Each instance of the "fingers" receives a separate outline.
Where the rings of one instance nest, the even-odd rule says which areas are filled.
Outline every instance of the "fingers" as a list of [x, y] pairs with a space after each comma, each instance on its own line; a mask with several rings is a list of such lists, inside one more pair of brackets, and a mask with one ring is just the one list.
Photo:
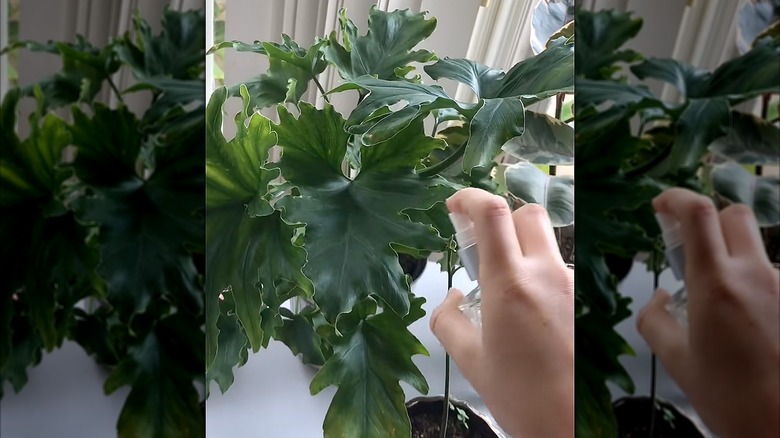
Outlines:
[[653, 296], [650, 302], [639, 313], [637, 317], [637, 330], [661, 361], [666, 369], [679, 385], [683, 385], [685, 364], [687, 360], [688, 348], [687, 333], [668, 312], [665, 307], [671, 298], [667, 291], [659, 289]]
[[[504, 199], [480, 189], [468, 188], [459, 191], [447, 200], [447, 207], [451, 212], [456, 213], [466, 214], [473, 223], [478, 243], [478, 251], [480, 259], [480, 269], [487, 266], [494, 274], [516, 269], [518, 262], [522, 256], [521, 248], [516, 238], [507, 238], [507, 236], [516, 236], [510, 208]], [[486, 273], [480, 272], [481, 277]]]
[[430, 329], [440, 342], [444, 348], [457, 363], [458, 367], [465, 376], [471, 375], [476, 365], [475, 361], [482, 346], [481, 331], [471, 323], [458, 307], [463, 298], [463, 294], [457, 289], [451, 289], [443, 303], [433, 311], [430, 321]]
[[768, 261], [756, 219], [751, 209], [743, 204], [734, 204], [722, 210], [719, 215], [721, 226], [728, 251], [731, 256], [756, 256]]
[[652, 201], [656, 212], [669, 214], [680, 222], [683, 236], [683, 244], [686, 261], [686, 265], [699, 272], [708, 271], [719, 268], [724, 265], [728, 256], [728, 250], [725, 242], [716, 208], [710, 199], [685, 189], [674, 188], [665, 191]]
[[512, 213], [517, 237], [520, 243], [521, 250], [524, 256], [538, 256], [550, 258], [563, 263], [558, 246], [549, 215], [545, 209], [537, 204], [526, 204], [521, 207]]

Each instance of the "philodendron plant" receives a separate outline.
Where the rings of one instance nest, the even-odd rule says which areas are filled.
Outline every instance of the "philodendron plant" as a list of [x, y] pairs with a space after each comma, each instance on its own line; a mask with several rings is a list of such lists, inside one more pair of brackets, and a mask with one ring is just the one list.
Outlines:
[[[339, 386], [322, 426], [327, 437], [409, 437], [410, 427], [400, 380], [427, 394], [428, 384], [411, 358], [416, 354], [428, 355], [426, 349], [410, 332], [408, 326], [423, 316], [424, 298], [414, 295], [397, 259], [400, 253], [420, 257], [448, 249], [452, 234], [443, 201], [459, 187], [476, 186], [509, 196], [547, 205], [561, 227], [573, 221], [573, 179], [548, 176], [533, 165], [571, 164], [573, 158], [572, 127], [552, 117], [526, 109], [532, 104], [573, 90], [573, 36], [560, 36], [549, 41], [545, 50], [503, 72], [466, 59], [438, 59], [429, 50], [413, 49], [434, 31], [436, 19], [408, 11], [383, 12], [374, 7], [369, 13], [369, 32], [363, 36], [342, 10], [340, 37], [335, 33], [306, 48], [284, 35], [281, 42], [221, 42], [214, 50], [233, 48], [269, 57], [270, 67], [262, 75], [230, 88], [218, 88], [207, 105], [207, 237], [206, 244], [207, 381], [215, 380], [223, 393], [234, 382], [233, 368], [275, 339], [283, 342], [306, 363], [321, 366], [310, 385], [312, 395], [331, 385]], [[450, 78], [470, 86], [476, 96], [475, 102], [457, 102], [435, 83], [425, 84], [410, 63], [422, 63], [431, 79]], [[244, 105], [235, 118], [237, 135], [228, 141], [223, 134], [223, 108], [227, 98], [238, 96]], [[329, 95], [352, 92], [360, 103], [347, 115], [340, 114], [328, 101]], [[328, 68], [337, 69], [344, 83], [325, 93], [317, 76]], [[312, 82], [324, 92], [324, 102], [311, 103], [300, 100]], [[499, 167], [495, 160], [504, 151], [528, 160], [521, 164]], [[255, 111], [276, 104], [277, 123]], [[295, 312], [283, 304], [295, 297], [309, 304]], [[271, 148], [280, 149], [280, 158], [272, 160]]]
[[[648, 268], [661, 269], [651, 261], [664, 259], [650, 200], [666, 187], [681, 186], [713, 197], [719, 205], [736, 201], [753, 207], [761, 227], [780, 225], [780, 198], [778, 178], [753, 175], [750, 171], [756, 165], [777, 165], [780, 154], [776, 101], [780, 88], [780, 42], [777, 25], [757, 38], [749, 52], [724, 63], [711, 72], [670, 59], [647, 58], [622, 46], [640, 31], [642, 20], [613, 10], [594, 13], [582, 9], [577, 13], [578, 45], [576, 55], [577, 75], [575, 96], [577, 125], [576, 140], [578, 196], [582, 198], [575, 215], [578, 223], [576, 286], [576, 434], [585, 437], [615, 436], [615, 423], [607, 380], [631, 394], [634, 384], [618, 359], [633, 350], [613, 329], [616, 324], [630, 315], [629, 298], [622, 296], [605, 257], [609, 255], [632, 259], [642, 252], [649, 252]], [[643, 82], [649, 78], [673, 85], [681, 95], [677, 101], [664, 101], [655, 96]], [[766, 111], [772, 101], [775, 108], [758, 116], [738, 109], [740, 105], [760, 96]], [[647, 285], [648, 297], [653, 285]]]
[[[62, 71], [37, 83], [8, 91], [0, 108], [0, 264], [3, 268], [0, 284], [0, 385], [8, 381], [17, 392], [27, 383], [27, 368], [40, 363], [43, 350], [52, 351], [67, 339], [79, 343], [85, 351], [111, 370], [103, 389], [109, 394], [126, 385], [131, 387], [117, 423], [118, 437], [202, 437], [205, 427], [197, 387], [203, 380], [203, 308], [202, 295], [205, 86], [204, 13], [195, 11], [182, 13], [166, 10], [159, 35], [153, 35], [148, 24], [136, 15], [134, 36], [125, 35], [98, 49], [80, 36], [76, 42], [17, 42], [10, 49], [24, 48], [55, 54], [63, 61]], [[122, 102], [123, 95], [148, 90], [153, 104], [139, 117]], [[29, 117], [29, 135], [19, 134], [20, 101], [33, 98], [38, 105]], [[129, 68], [138, 83], [120, 93], [111, 78], [122, 67]], [[102, 90], [112, 89], [120, 103], [113, 108], [96, 101]], [[58, 116], [68, 109], [69, 118]]]

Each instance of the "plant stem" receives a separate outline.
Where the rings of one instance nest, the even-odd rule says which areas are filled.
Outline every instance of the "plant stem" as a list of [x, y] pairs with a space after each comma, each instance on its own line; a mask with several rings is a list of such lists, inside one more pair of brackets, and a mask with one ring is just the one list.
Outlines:
[[317, 75], [312, 75], [312, 78], [315, 84], [321, 93], [325, 101], [329, 104], [331, 103], [329, 99], [326, 94], [325, 90], [324, 89], [318, 80], [316, 76]]
[[[445, 353], [445, 366], [444, 399], [444, 403], [440, 438], [446, 438], [446, 434], [448, 422], [450, 398], [450, 359], [449, 354]], [[453, 242], [451, 236], [447, 251], [448, 284], [447, 292], [452, 288], [453, 278], [455, 271], [452, 264], [452, 246]]]
[[113, 81], [110, 75], [106, 77], [109, 85], [116, 95], [121, 103], [124, 104], [124, 101], [122, 95]]
[[424, 168], [418, 172], [419, 175], [425, 177], [435, 175], [442, 171], [447, 169], [459, 159], [463, 155], [465, 151], [466, 143], [464, 143], [451, 155], [446, 158], [440, 162], [425, 168]]
[[438, 122], [435, 122], [432, 129], [431, 136], [432, 137], [434, 137], [436, 134], [439, 124]]
[[[565, 93], [560, 93], [556, 96], [555, 107], [555, 118], [560, 120], [562, 112], [562, 107], [565, 97]], [[554, 165], [549, 165], [549, 172], [548, 172], [550, 176], [555, 176], [557, 173], [557, 167]]]
[[[651, 353], [651, 411], [649, 433], [648, 437], [653, 438], [655, 433], [656, 411], [655, 407], [656, 403], [656, 386], [657, 364], [657, 359], [655, 353]], [[658, 251], [657, 247], [653, 252], [653, 267], [654, 275], [653, 294], [658, 288], [659, 282], [660, 270], [658, 264], [659, 262]]]

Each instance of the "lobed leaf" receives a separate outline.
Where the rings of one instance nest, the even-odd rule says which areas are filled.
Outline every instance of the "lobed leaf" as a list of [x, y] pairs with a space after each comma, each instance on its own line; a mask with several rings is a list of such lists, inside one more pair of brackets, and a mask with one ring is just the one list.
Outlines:
[[341, 162], [345, 158], [349, 136], [344, 130], [344, 120], [329, 104], [321, 111], [308, 104], [300, 103], [300, 116], [296, 119], [283, 107], [278, 108], [280, 123], [272, 128], [278, 134], [278, 144], [285, 148], [279, 165], [283, 177], [298, 188], [301, 196], [287, 197], [280, 201], [286, 219], [306, 225], [304, 240], [309, 259], [303, 270], [314, 285], [314, 299], [327, 319], [331, 322], [371, 293], [381, 296], [395, 312], [404, 316], [409, 310], [408, 294], [409, 286], [404, 278], [394, 248], [400, 246], [418, 249], [435, 248], [441, 246], [441, 240], [432, 228], [410, 220], [402, 211], [409, 209], [427, 210], [451, 193], [438, 179], [421, 177], [414, 172], [415, 166], [434, 149], [443, 146], [443, 142], [423, 135], [421, 117], [386, 142], [360, 150], [361, 169], [357, 177], [350, 179], [341, 172]]
[[550, 216], [553, 227], [561, 227], [570, 225], [574, 223], [574, 178], [566, 176], [549, 176], [530, 163], [526, 162], [519, 162], [508, 167], [505, 172], [505, 177], [507, 189], [511, 194], [525, 202], [539, 204], [547, 210]]
[[400, 438], [410, 436], [411, 427], [405, 405], [405, 397], [399, 381], [405, 381], [422, 393], [427, 393], [428, 386], [422, 374], [412, 361], [411, 356], [418, 354], [429, 355], [422, 344], [408, 331], [406, 322], [389, 309], [375, 315], [376, 305], [369, 297], [357, 304], [352, 312], [344, 316], [358, 321], [355, 326], [335, 342], [333, 355], [315, 376], [310, 385], [312, 395], [331, 385], [337, 385], [338, 389], [328, 410], [323, 426], [326, 437]]
[[738, 164], [731, 162], [727, 162], [715, 166], [712, 170], [711, 176], [713, 189], [717, 194], [733, 203], [739, 203], [747, 205], [753, 211], [760, 226], [765, 227], [780, 225], [780, 180], [773, 177], [761, 177], [753, 175]]
[[413, 62], [423, 63], [435, 59], [435, 54], [426, 50], [412, 50], [416, 45], [432, 34], [436, 26], [436, 18], [425, 19], [425, 13], [415, 13], [408, 9], [386, 12], [379, 10], [376, 6], [372, 6], [368, 18], [368, 32], [363, 36], [359, 35], [359, 31], [352, 21], [347, 18], [346, 10], [342, 9], [339, 16], [342, 32], [343, 45], [339, 43], [335, 32], [331, 34], [324, 49], [325, 60], [335, 65], [343, 79], [350, 81], [365, 75], [371, 75], [383, 80], [399, 80], [412, 69], [406, 67]]

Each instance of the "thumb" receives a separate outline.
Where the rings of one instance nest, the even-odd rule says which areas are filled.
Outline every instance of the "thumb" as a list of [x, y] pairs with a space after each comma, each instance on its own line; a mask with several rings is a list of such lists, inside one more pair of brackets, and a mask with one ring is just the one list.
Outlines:
[[684, 386], [686, 364], [689, 350], [687, 330], [682, 327], [666, 309], [666, 305], [670, 301], [671, 297], [665, 289], [658, 289], [650, 301], [639, 313], [637, 317], [637, 330], [660, 360], [669, 374], [680, 386]]
[[481, 332], [461, 311], [458, 307], [462, 301], [464, 295], [457, 289], [453, 288], [449, 292], [443, 303], [433, 311], [430, 321], [430, 328], [449, 355], [453, 358], [464, 375], [470, 375], [471, 371], [476, 369], [476, 360], [479, 356], [482, 346]]

